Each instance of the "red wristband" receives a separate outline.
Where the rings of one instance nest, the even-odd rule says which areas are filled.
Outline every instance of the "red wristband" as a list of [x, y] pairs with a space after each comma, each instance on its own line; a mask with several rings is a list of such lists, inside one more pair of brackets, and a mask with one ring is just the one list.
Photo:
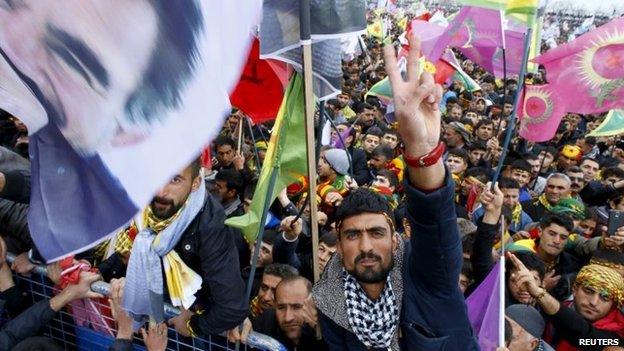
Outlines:
[[410, 166], [415, 168], [428, 167], [433, 165], [437, 163], [437, 162], [444, 153], [446, 149], [444, 142], [440, 142], [433, 150], [426, 154], [422, 156], [418, 157], [409, 157], [406, 152], [404, 158], [405, 163]]

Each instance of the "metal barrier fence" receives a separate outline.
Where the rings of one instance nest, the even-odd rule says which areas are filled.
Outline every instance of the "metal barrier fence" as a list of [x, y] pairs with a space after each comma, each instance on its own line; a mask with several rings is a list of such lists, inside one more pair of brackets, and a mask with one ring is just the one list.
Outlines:
[[[103, 304], [94, 301], [99, 310], [105, 312], [100, 314], [101, 323], [90, 321], [89, 326], [77, 325], [77, 320], [87, 313], [85, 309], [76, 305], [71, 305], [71, 312], [65, 307], [49, 325], [44, 328], [44, 335], [50, 337], [66, 350], [86, 350], [90, 351], [105, 350], [113, 343], [116, 334], [115, 322], [110, 315], [108, 304]], [[235, 344], [229, 343], [225, 337], [220, 335], [212, 335], [207, 338], [189, 338], [181, 336], [173, 329], [169, 328], [167, 350], [176, 351], [215, 350], [235, 350]], [[30, 277], [14, 274], [15, 282], [29, 293], [34, 303], [44, 299], [48, 299], [58, 292], [47, 278], [46, 266], [36, 266]], [[251, 331], [246, 345], [241, 345], [242, 350], [286, 351], [287, 349], [274, 339], [266, 335]], [[109, 284], [99, 280], [91, 285], [91, 290], [105, 296], [109, 296]], [[165, 315], [169, 318], [179, 314], [179, 309], [165, 303]], [[135, 350], [145, 350], [142, 339], [135, 336], [133, 341]], [[10, 262], [14, 261], [15, 255], [8, 254], [6, 259]], [[111, 335], [107, 330], [111, 330], [115, 335]]]

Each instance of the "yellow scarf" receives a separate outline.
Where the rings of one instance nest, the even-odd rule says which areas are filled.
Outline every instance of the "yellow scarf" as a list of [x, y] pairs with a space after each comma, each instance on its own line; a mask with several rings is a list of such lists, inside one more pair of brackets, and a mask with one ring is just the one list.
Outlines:
[[513, 208], [512, 213], [512, 223], [516, 225], [517, 225], [520, 223], [522, 211], [523, 210], [521, 204], [519, 203]]
[[[172, 248], [163, 258], [163, 264], [168, 290], [173, 306], [182, 306], [188, 309], [191, 303], [187, 303], [201, 287], [202, 281], [201, 277], [183, 262], [179, 255]], [[160, 238], [159, 233], [170, 225], [173, 221], [177, 219], [185, 206], [183, 206], [172, 216], [164, 220], [157, 218], [153, 213], [149, 205], [143, 212], [142, 218], [144, 226], [153, 230], [157, 235], [154, 241], [153, 245], [158, 245]]]
[[540, 203], [545, 207], [547, 211], [550, 211], [552, 208], [552, 206], [548, 201], [546, 197], [546, 194], [541, 194], [538, 198], [539, 203]]

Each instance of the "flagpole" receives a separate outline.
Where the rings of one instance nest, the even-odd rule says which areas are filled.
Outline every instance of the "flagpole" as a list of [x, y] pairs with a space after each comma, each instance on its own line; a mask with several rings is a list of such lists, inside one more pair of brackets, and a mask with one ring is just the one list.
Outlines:
[[244, 118], [242, 115], [240, 119], [239, 118], [237, 141], [237, 153], [241, 153], [242, 143], [242, 135], [244, 123]]
[[501, 252], [499, 270], [499, 313], [498, 336], [498, 342], [500, 348], [505, 346], [505, 292], [506, 291], [505, 286], [505, 227], [504, 218], [501, 214], [501, 248]]
[[497, 181], [502, 170], [503, 164], [507, 154], [513, 132], [515, 127], [517, 109], [519, 102], [520, 94], [519, 92], [523, 89], [528, 60], [532, 30], [529, 26], [525, 35], [524, 42], [524, 50], [522, 63], [520, 73], [519, 71], [518, 85], [514, 99], [514, 102], [512, 111], [507, 128], [502, 151], [495, 173], [492, 179], [492, 188]]
[[[255, 247], [252, 259], [249, 276], [247, 280], [246, 293], [246, 301], [250, 301], [250, 296], [252, 292], [253, 282], [256, 270], [257, 263], [262, 246], [262, 241], [265, 230], [266, 219], [271, 205], [274, 200], [271, 195], [274, 191], [279, 172], [275, 166], [272, 167], [267, 192], [259, 225], [259, 231], [256, 240]], [[235, 350], [239, 351], [240, 342], [236, 342]], [[243, 325], [242, 322], [239, 326], [239, 333], [242, 332]]]
[[[316, 181], [316, 160], [314, 136], [314, 101], [312, 71], [312, 58], [310, 16], [310, 0], [300, 0], [300, 42], [302, 47], [303, 57], [303, 68], [305, 107], [307, 157], [308, 165], [309, 193], [308, 194], [311, 199], [315, 199], [317, 190]], [[310, 201], [310, 221], [312, 241], [312, 256], [313, 260], [314, 282], [318, 281], [320, 274], [318, 264], [318, 211], [316, 201]]]
[[252, 141], [254, 154], [256, 161], [256, 169], [258, 173], [258, 175], [261, 171], [261, 165], [259, 157], [259, 154], [256, 145], [256, 140], [253, 134], [252, 122], [250, 117], [247, 116], [246, 119], [249, 129], [250, 137]]
[[496, 134], [497, 138], [500, 131], [502, 121], [504, 117], [504, 106], [507, 94], [506, 86], [507, 78], [507, 70], [506, 55], [506, 51], [504, 47], [502, 48], [503, 68], [503, 96], [501, 117], [499, 120], [498, 125], [496, 130]]

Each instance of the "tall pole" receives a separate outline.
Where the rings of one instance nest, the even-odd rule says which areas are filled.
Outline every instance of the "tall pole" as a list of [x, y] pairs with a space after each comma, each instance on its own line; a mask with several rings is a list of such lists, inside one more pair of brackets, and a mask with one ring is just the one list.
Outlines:
[[305, 101], [306, 138], [308, 169], [309, 189], [308, 196], [312, 199], [310, 202], [310, 220], [312, 239], [312, 251], [314, 275], [314, 282], [318, 281], [320, 274], [318, 266], [318, 213], [317, 204], [314, 200], [317, 192], [316, 179], [316, 158], [314, 136], [314, 100], [312, 74], [312, 58], [310, 18], [310, 0], [300, 0], [300, 42], [302, 47], [303, 57], [303, 70]]
[[525, 35], [524, 46], [524, 54], [518, 80], [518, 87], [514, 99], [513, 109], [508, 124], [504, 144], [495, 173], [492, 179], [492, 188], [497, 181], [502, 170], [503, 164], [506, 157], [512, 136], [515, 129], [516, 116], [517, 108], [518, 108], [520, 93], [524, 86], [525, 75], [528, 61], [529, 52], [532, 30], [529, 26]]

